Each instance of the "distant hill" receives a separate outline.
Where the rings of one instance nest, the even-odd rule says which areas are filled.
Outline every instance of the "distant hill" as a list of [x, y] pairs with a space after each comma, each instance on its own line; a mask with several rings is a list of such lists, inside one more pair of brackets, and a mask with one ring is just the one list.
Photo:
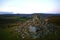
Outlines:
[[13, 14], [13, 12], [0, 12], [0, 15], [7, 14]]
[[[17, 16], [28, 17], [32, 16], [34, 14], [14, 14], [11, 12], [0, 12], [0, 16]], [[38, 13], [41, 17], [45, 17], [56, 16], [60, 16], [60, 14], [51, 14], [53, 13], [50, 14]]]

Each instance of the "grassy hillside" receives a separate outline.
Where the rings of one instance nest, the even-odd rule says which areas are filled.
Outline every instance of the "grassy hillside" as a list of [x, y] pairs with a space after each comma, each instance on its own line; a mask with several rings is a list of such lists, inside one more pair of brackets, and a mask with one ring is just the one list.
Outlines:
[[[17, 38], [18, 34], [16, 30], [15, 32], [15, 28], [21, 25], [18, 23], [22, 23], [28, 20], [29, 18], [17, 16], [0, 16], [0, 40], [18, 40], [22, 38], [18, 38], [18, 36]], [[42, 38], [37, 39], [21, 39], [23, 40], [59, 40], [60, 38], [59, 39], [60, 35], [60, 17], [55, 17], [57, 16], [53, 17], [49, 17], [49, 22], [53, 23], [55, 25], [56, 23], [57, 30], [56, 31], [57, 33], [56, 34], [52, 33], [53, 34], [48, 34], [48, 35]]]
[[20, 24], [28, 20], [29, 19], [25, 17], [15, 16], [0, 16], [0, 40], [18, 40], [17, 35], [18, 35], [16, 31], [15, 30], [16, 27], [20, 26]]
[[25, 17], [15, 16], [0, 16], [0, 28], [12, 27], [13, 26], [18, 24], [19, 23], [24, 22], [29, 19]]
[[56, 25], [59, 25], [60, 27], [60, 16], [51, 16], [53, 17], [48, 17], [49, 21], [50, 22]]

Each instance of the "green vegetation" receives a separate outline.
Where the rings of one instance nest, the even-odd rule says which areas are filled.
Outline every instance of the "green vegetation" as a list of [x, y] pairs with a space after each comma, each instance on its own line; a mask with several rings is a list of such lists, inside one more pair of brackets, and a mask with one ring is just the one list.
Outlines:
[[25, 17], [15, 16], [3, 16], [1, 17], [0, 18], [0, 23], [15, 23], [21, 21], [25, 21], [29, 19]]
[[15, 16], [0, 16], [0, 40], [18, 40], [17, 35], [19, 34], [15, 31], [16, 25], [17, 27], [21, 24], [17, 24], [20, 23], [22, 22], [22, 23], [26, 21], [27, 20], [29, 19], [25, 17]]
[[14, 26], [18, 24], [19, 23], [24, 22], [29, 19], [29, 18], [17, 16], [1, 16], [0, 19], [0, 28], [5, 28]]
[[18, 40], [17, 36], [17, 32], [16, 32], [10, 28], [6, 29], [8, 28], [4, 29], [0, 29], [0, 40]]
[[[19, 25], [18, 23], [21, 23], [22, 22], [22, 23], [28, 20], [29, 18], [26, 18], [26, 17], [20, 17], [20, 16], [2, 16], [0, 17], [0, 40], [18, 40], [21, 39], [21, 38], [16, 37], [18, 36], [18, 33], [15, 30], [16, 25], [18, 27]], [[22, 39], [22, 40], [59, 40], [60, 39], [59, 37], [60, 37], [59, 35], [60, 35], [60, 17], [58, 18], [57, 17], [50, 18], [50, 21], [48, 21], [57, 24], [56, 26], [57, 27], [56, 34], [54, 32], [50, 34], [48, 34], [48, 35], [42, 38], [39, 38], [39, 39]], [[54, 21], [54, 22], [51, 21]], [[55, 19], [53, 20], [53, 19]], [[59, 23], [58, 22], [59, 22]], [[18, 25], [17, 24], [18, 24]], [[59, 24], [59, 25], [58, 25]]]

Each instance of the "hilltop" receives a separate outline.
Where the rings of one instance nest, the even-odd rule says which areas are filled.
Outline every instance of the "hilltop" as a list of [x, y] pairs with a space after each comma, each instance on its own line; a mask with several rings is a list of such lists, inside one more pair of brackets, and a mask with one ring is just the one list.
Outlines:
[[[10, 15], [9, 14], [0, 15], [0, 37], [3, 37], [1, 38], [2, 40], [18, 40], [21, 39], [21, 40], [29, 40], [29, 37], [30, 37], [30, 40], [40, 40], [41, 39], [41, 40], [45, 40], [46, 39], [46, 40], [56, 40], [59, 39], [60, 32], [59, 31], [60, 31], [60, 26], [56, 25], [53, 23], [53, 25], [50, 23], [55, 22], [56, 24], [59, 24], [56, 21], [60, 22], [58, 20], [60, 19], [60, 16], [57, 15], [57, 16], [42, 17], [42, 15], [39, 14], [35, 15], [35, 14], [33, 14], [31, 16], [28, 17], [29, 14], [28, 15], [26, 14], [27, 16], [22, 16], [23, 14], [20, 16], [20, 14], [10, 14]], [[20, 29], [23, 30], [25, 29], [28, 30], [28, 28], [32, 28], [32, 30], [29, 29], [30, 31], [35, 32], [36, 31], [36, 33], [40, 34], [39, 33], [42, 33], [41, 35], [37, 36], [37, 39], [34, 39], [34, 38], [36, 38], [35, 34], [34, 34], [35, 37], [32, 36], [32, 35], [30, 35], [30, 33], [29, 32], [27, 32], [30, 36], [27, 35], [28, 36], [28, 39], [23, 38], [20, 36]], [[45, 21], [45, 18], [50, 20], [48, 22]], [[44, 26], [42, 26], [42, 23], [43, 25], [48, 26], [48, 27], [44, 27]], [[34, 28], [36, 27], [38, 29], [37, 31]], [[52, 32], [54, 28], [54, 32]], [[22, 35], [24, 32], [22, 31]], [[31, 39], [31, 36], [33, 39]], [[31, 26], [33, 26], [33, 28]], [[46, 28], [48, 28], [47, 30]], [[32, 31], [34, 29], [34, 31]], [[46, 35], [46, 33], [48, 34]], [[56, 20], [54, 21], [54, 20]], [[30, 26], [30, 25], [32, 25]], [[37, 26], [39, 26], [37, 27]], [[52, 26], [50, 27], [50, 26]], [[40, 29], [40, 28], [42, 28]], [[50, 30], [48, 31], [48, 30]], [[55, 33], [56, 32], [56, 34]], [[54, 14], [55, 15], [55, 14]], [[14, 15], [15, 15], [15, 16]], [[17, 16], [16, 16], [17, 15]], [[19, 15], [19, 16], [18, 15]], [[46, 24], [47, 23], [47, 24]], [[55, 26], [54, 25], [55, 25]], [[40, 27], [41, 26], [41, 27]], [[23, 27], [24, 27], [24, 28]], [[39, 27], [39, 28], [38, 27]], [[49, 27], [49, 28], [48, 27]], [[22, 28], [23, 28], [23, 29]], [[40, 31], [39, 31], [40, 30]], [[41, 31], [41, 32], [40, 32]], [[43, 32], [43, 33], [42, 32]], [[50, 34], [51, 33], [51, 34]], [[37, 35], [37, 34], [36, 34]], [[43, 35], [42, 35], [43, 34]], [[45, 36], [44, 35], [45, 35]]]

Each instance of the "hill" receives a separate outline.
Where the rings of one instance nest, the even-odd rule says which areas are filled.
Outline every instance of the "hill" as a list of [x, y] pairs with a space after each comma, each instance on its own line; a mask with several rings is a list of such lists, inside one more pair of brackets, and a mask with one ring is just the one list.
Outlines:
[[[55, 25], [54, 23], [56, 23], [57, 24], [57, 22], [60, 22], [58, 20], [60, 20], [60, 18], [58, 14], [56, 15], [56, 14], [51, 15], [51, 14], [50, 15], [48, 14], [48, 16], [43, 14], [42, 15], [39, 14], [39, 16], [36, 18], [36, 16], [35, 15], [33, 16], [33, 14], [24, 14], [24, 15], [23, 14], [3, 14], [3, 15], [0, 15], [0, 38], [1, 40], [59, 40], [60, 38], [59, 37], [60, 37], [60, 26], [59, 25], [57, 25], [52, 28], [52, 25], [51, 25], [51, 28], [50, 27], [49, 25], [48, 27], [44, 28], [44, 26], [40, 27], [41, 25], [40, 25], [40, 22], [42, 24], [43, 23], [43, 25], [45, 25], [46, 24], [46, 26], [51, 24], [50, 23], [53, 23]], [[20, 32], [20, 29], [22, 30], [21, 27], [23, 28], [23, 30], [25, 29], [28, 29], [28, 28], [30, 25], [33, 25], [34, 27], [32, 29], [34, 29], [36, 27], [37, 29], [39, 29], [39, 30], [36, 31], [37, 33], [36, 35], [33, 33], [34, 35], [30, 35], [30, 33], [29, 32], [27, 32], [30, 36], [28, 36], [29, 39], [25, 39], [25, 38], [22, 39], [22, 37], [20, 36], [20, 33], [19, 33]], [[46, 22], [44, 21], [45, 18], [48, 18], [49, 19], [49, 23], [46, 24]], [[36, 39], [31, 39], [31, 38], [29, 38], [30, 37], [32, 36], [32, 38], [35, 38], [37, 34], [38, 35], [39, 34], [39, 36], [37, 36], [37, 38]], [[50, 29], [54, 29], [54, 32], [51, 32], [52, 30], [50, 30]], [[48, 28], [49, 27], [49, 29], [46, 30], [46, 28]], [[22, 31], [23, 33], [22, 34], [24, 33], [24, 31]], [[48, 33], [47, 35], [44, 34]], [[40, 28], [43, 28], [43, 29], [40, 29]], [[38, 28], [39, 26], [40, 28]], [[47, 30], [49, 30], [49, 32]], [[44, 35], [43, 37], [42, 35]], [[35, 36], [35, 37], [33, 37], [33, 36]], [[35, 26], [38, 26], [38, 27]], [[18, 29], [19, 29], [19, 32]], [[38, 19], [36, 20], [36, 19]], [[33, 22], [31, 23], [31, 22]], [[39, 23], [37, 24], [37, 23]], [[22, 27], [22, 26], [24, 26]], [[17, 29], [17, 28], [19, 28]], [[39, 31], [39, 30], [41, 30]], [[41, 35], [40, 34], [41, 33]], [[22, 16], [23, 15], [23, 16]], [[55, 21], [54, 20], [55, 20]], [[36, 24], [35, 23], [36, 23]], [[38, 24], [39, 24], [39, 25]], [[23, 28], [24, 27], [24, 28]], [[25, 30], [26, 31], [26, 30]], [[35, 31], [34, 31], [35, 32]], [[41, 37], [41, 38], [40, 38]]]
[[[36, 13], [31, 14], [14, 14], [10, 12], [0, 12], [1, 13], [0, 16], [18, 16], [29, 17], [35, 14]], [[54, 14], [50, 13], [52, 14], [46, 13], [37, 13], [38, 14], [42, 17], [46, 17], [55, 16], [60, 16], [60, 14], [58, 13]]]
[[52, 17], [48, 17], [50, 23], [53, 23], [55, 25], [60, 25], [60, 16], [50, 16]]

